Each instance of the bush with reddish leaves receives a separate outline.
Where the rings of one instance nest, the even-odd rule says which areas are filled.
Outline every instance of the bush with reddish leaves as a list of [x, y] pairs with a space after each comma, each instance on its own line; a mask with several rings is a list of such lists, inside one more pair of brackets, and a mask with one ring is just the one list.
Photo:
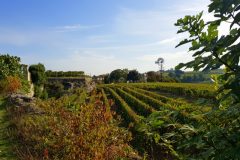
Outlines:
[[3, 94], [11, 94], [17, 92], [22, 86], [20, 78], [15, 76], [9, 76], [4, 79], [0, 81], [0, 93]]
[[118, 127], [118, 123], [113, 118], [111, 111], [107, 110], [105, 106], [101, 103], [93, 103], [82, 106], [77, 111], [73, 112], [66, 107], [70, 104], [69, 97], [63, 97], [57, 100], [52, 99], [45, 101], [40, 101], [36, 107], [42, 111], [27, 113], [28, 107], [18, 108], [14, 107], [11, 109], [12, 117], [12, 121], [16, 126], [17, 132], [16, 137], [20, 145], [17, 148], [17, 153], [20, 159], [45, 159], [84, 160], [91, 159], [95, 160], [116, 159], [120, 157], [131, 159], [131, 157], [136, 157], [136, 155], [128, 144], [131, 139], [131, 134], [125, 129]]

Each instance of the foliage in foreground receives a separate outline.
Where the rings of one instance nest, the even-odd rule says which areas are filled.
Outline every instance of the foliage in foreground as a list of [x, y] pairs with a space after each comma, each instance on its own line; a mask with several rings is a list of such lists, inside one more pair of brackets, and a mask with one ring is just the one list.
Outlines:
[[120, 157], [129, 158], [129, 155], [133, 153], [131, 148], [126, 144], [130, 141], [131, 136], [127, 130], [117, 127], [118, 123], [112, 118], [112, 113], [103, 106], [101, 101], [96, 100], [95, 105], [94, 103], [82, 106], [76, 112], [76, 109], [73, 113], [69, 107], [74, 107], [68, 97], [63, 97], [57, 100], [50, 99], [50, 100], [38, 102], [37, 107], [34, 107], [35, 112], [28, 113], [30, 107], [18, 107], [20, 108], [13, 107], [11, 108], [12, 122], [16, 125], [17, 133], [16, 137], [18, 140], [19, 145], [17, 149], [18, 155], [21, 159], [68, 159], [72, 160], [76, 159], [80, 160], [93, 159], [99, 160], [110, 159], [116, 159]]
[[[240, 34], [240, 0], [211, 0], [208, 11], [214, 14], [215, 20], [204, 22], [203, 17], [202, 19], [203, 12], [195, 16], [186, 16], [183, 18], [179, 19], [175, 25], [179, 27], [178, 33], [182, 33], [185, 32], [189, 34], [189, 37], [180, 42], [178, 46], [188, 43], [191, 43], [189, 51], [193, 52], [193, 56], [195, 59], [185, 64], [179, 64], [177, 68], [179, 69], [184, 67], [188, 68], [192, 68], [196, 71], [201, 70], [205, 71], [217, 69], [221, 67], [225, 68], [223, 75], [213, 77], [218, 91], [217, 99], [220, 104], [217, 109], [205, 115], [205, 124], [196, 130], [195, 136], [189, 138], [184, 145], [185, 150], [195, 147], [202, 152], [196, 153], [196, 158], [209, 159], [240, 159], [239, 149], [240, 151], [240, 127], [239, 123], [240, 107], [240, 96], [239, 92], [240, 88], [240, 67], [239, 63], [240, 57], [240, 44], [239, 40]], [[229, 33], [225, 35], [220, 35], [218, 30], [220, 26], [225, 23], [229, 23]]]
[[[240, 0], [211, 0], [209, 7], [209, 12], [214, 14], [215, 20], [207, 22], [204, 22], [203, 17], [202, 19], [203, 12], [195, 16], [186, 16], [183, 18], [179, 19], [175, 25], [179, 27], [178, 33], [182, 33], [185, 32], [189, 34], [189, 37], [180, 42], [177, 47], [183, 45], [187, 43], [191, 43], [189, 51], [193, 53], [194, 60], [184, 64], [182, 63], [177, 66], [178, 69], [185, 67], [194, 69], [195, 71], [199, 71], [201, 69], [204, 71], [218, 69], [221, 67], [225, 67], [224, 74], [213, 78], [218, 86], [218, 98], [220, 102], [224, 105], [224, 101], [227, 101], [227, 105], [231, 104], [235, 104], [240, 102], [240, 96], [239, 92], [240, 88], [240, 68], [239, 64], [240, 52], [240, 44], [239, 40], [240, 34]], [[229, 29], [229, 33], [226, 35], [220, 35], [218, 28], [225, 23], [230, 23]]]

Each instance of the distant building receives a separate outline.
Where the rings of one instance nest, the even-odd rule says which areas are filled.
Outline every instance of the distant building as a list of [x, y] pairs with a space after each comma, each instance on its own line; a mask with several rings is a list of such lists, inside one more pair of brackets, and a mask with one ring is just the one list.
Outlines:
[[94, 75], [92, 78], [92, 79], [95, 83], [100, 84], [104, 83], [104, 79], [106, 75], [107, 74], [105, 74], [96, 76]]

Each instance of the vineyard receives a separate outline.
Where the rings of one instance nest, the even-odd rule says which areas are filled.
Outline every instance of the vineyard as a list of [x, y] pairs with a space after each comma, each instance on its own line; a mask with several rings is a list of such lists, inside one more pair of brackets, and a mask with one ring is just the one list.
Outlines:
[[[191, 141], [195, 141], [199, 138], [200, 130], [204, 124], [208, 124], [207, 117], [207, 113], [213, 109], [214, 105], [211, 103], [215, 101], [214, 96], [215, 92], [213, 86], [209, 84], [192, 84], [170, 83], [134, 83], [132, 84], [117, 84], [99, 85], [98, 88], [106, 99], [106, 97], [115, 101], [115, 110], [123, 119], [122, 125], [129, 128], [132, 132], [134, 136], [133, 144], [132, 145], [141, 152], [147, 153], [148, 157], [152, 159], [166, 158], [171, 159], [188, 157], [195, 158], [207, 150], [198, 146]], [[204, 100], [206, 103], [196, 103], [199, 99]], [[108, 101], [105, 100], [105, 105], [109, 106]], [[182, 98], [175, 98], [177, 97], [184, 97]], [[165, 96], [167, 95], [173, 95], [171, 96]], [[169, 93], [165, 95], [164, 93]]]
[[[0, 46], [4, 53], [0, 53], [0, 160], [16, 159], [23, 160], [240, 160], [240, 0], [176, 1], [158, 1], [154, 0], [120, 1], [46, 1], [13, 2], [4, 0], [1, 4], [1, 9]], [[175, 31], [172, 26], [178, 27]], [[23, 21], [28, 23], [18, 23]]]
[[208, 106], [191, 102], [184, 98], [178, 99], [167, 96], [161, 94], [161, 92], [167, 92], [173, 95], [182, 95], [178, 97], [188, 96], [195, 99], [204, 99], [209, 102], [214, 100], [214, 93], [213, 86], [209, 84], [192, 84], [170, 83], [150, 83], [146, 84], [142, 83], [134, 83], [132, 84], [100, 85], [98, 88], [101, 88], [105, 98], [106, 97], [105, 92], [108, 93], [109, 97], [115, 100], [116, 104], [121, 107], [121, 114], [124, 114], [124, 117], [129, 117], [124, 120], [131, 119], [136, 122], [154, 112], [159, 111], [176, 111], [180, 113], [184, 117], [188, 119], [194, 119], [200, 115], [210, 110], [211, 110], [211, 106]]

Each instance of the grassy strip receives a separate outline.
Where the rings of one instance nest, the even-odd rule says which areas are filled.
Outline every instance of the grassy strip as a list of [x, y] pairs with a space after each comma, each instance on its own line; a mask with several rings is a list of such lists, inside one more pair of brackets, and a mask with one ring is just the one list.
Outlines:
[[193, 113], [188, 111], [190, 107], [192, 106], [188, 104], [184, 110], [184, 105], [180, 108], [173, 105], [166, 104], [150, 96], [137, 92], [136, 91], [132, 89], [127, 87], [123, 87], [123, 90], [134, 96], [139, 99], [140, 99], [151, 106], [158, 110], [162, 111], [165, 110], [174, 111], [176, 114], [177, 119], [181, 120], [184, 123], [195, 123], [195, 121], [202, 121], [203, 115], [201, 114], [190, 114]]
[[[117, 85], [126, 86], [130, 86], [144, 89], [149, 90], [153, 90], [166, 92], [171, 93], [177, 95], [182, 95], [194, 97], [201, 98], [215, 99], [216, 92], [213, 88], [215, 87], [211, 84], [192, 83], [166, 83], [162, 82], [158, 83], [159, 82], [156, 82], [152, 83], [129, 83], [131, 84], [122, 83]], [[115, 85], [109, 84], [105, 85], [99, 85], [100, 87], [107, 86], [114, 86]]]
[[152, 108], [152, 107], [145, 103], [141, 101], [135, 97], [119, 88], [116, 89], [116, 90], [119, 95], [134, 109], [137, 113], [143, 116], [147, 116], [153, 112], [156, 111], [156, 110]]
[[117, 108], [117, 112], [120, 113], [128, 124], [131, 122], [139, 123], [138, 122], [140, 121], [141, 117], [135, 113], [125, 101], [112, 89], [110, 88], [106, 88], [112, 96], [114, 99], [116, 104], [121, 107], [121, 109]]
[[103, 98], [104, 105], [105, 105], [107, 110], [111, 110], [109, 109], [111, 108], [107, 97], [105, 93], [104, 89], [101, 89], [101, 91]]
[[[154, 108], [158, 110], [169, 109], [174, 109], [169, 105], [164, 103], [159, 100], [153, 98], [149, 96], [138, 92], [132, 89], [127, 87], [123, 87], [123, 90], [129, 93], [139, 99], [140, 99], [146, 103], [150, 105]], [[174, 110], [176, 110], [175, 107]]]
[[172, 98], [167, 97], [153, 92], [138, 88], [134, 87], [128, 87], [140, 93], [142, 93], [149, 96], [154, 98], [155, 99], [159, 100], [172, 106], [176, 107], [176, 110], [184, 110], [190, 113], [195, 112], [196, 114], [200, 114], [204, 112], [206, 112], [210, 110], [210, 107], [206, 106], [202, 106], [185, 102], [180, 100], [175, 100]]
[[80, 105], [82, 105], [86, 104], [86, 100], [87, 96], [88, 96], [86, 91], [84, 89], [80, 94], [79, 96], [78, 94], [77, 100], [76, 98], [74, 102]]
[[14, 145], [14, 144], [10, 139], [9, 135], [8, 134], [10, 130], [9, 131], [9, 127], [10, 123], [8, 118], [7, 117], [7, 112], [5, 106], [6, 108], [6, 101], [1, 96], [0, 99], [0, 124], [1, 122], [0, 131], [0, 159], [3, 160], [12, 160], [17, 159], [15, 155], [13, 153], [12, 149]]
[[203, 84], [185, 83], [146, 83], [139, 83], [137, 84], [130, 84], [133, 86], [144, 89], [151, 90], [162, 91], [174, 94], [181, 95], [189, 96], [194, 97], [200, 97], [205, 98], [214, 99], [216, 94], [214, 90], [213, 89], [213, 85], [209, 84]]
[[178, 101], [168, 97], [158, 94], [153, 92], [138, 88], [134, 87], [131, 87], [131, 89], [134, 89], [136, 91], [152, 97], [156, 99], [158, 99], [164, 103], [168, 103], [176, 106], [185, 105], [186, 105], [186, 102], [183, 102], [178, 100]]

